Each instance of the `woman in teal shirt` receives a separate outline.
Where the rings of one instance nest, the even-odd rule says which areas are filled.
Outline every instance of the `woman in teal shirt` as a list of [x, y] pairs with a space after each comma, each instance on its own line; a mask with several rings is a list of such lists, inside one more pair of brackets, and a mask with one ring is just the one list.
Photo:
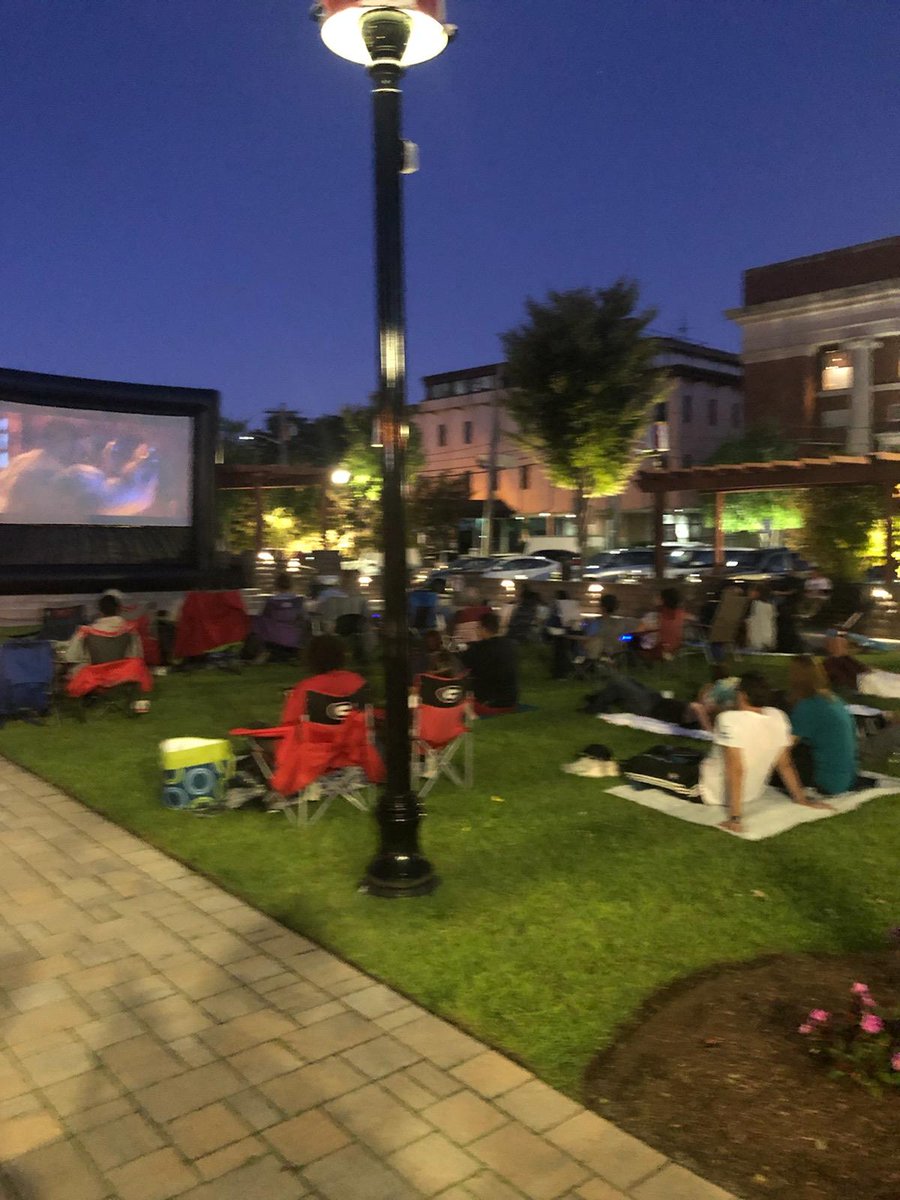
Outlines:
[[809, 745], [812, 761], [812, 779], [803, 782], [811, 782], [822, 794], [833, 795], [851, 790], [856, 780], [858, 767], [856, 730], [853, 718], [846, 706], [830, 689], [829, 682], [821, 665], [810, 656], [803, 655], [792, 658], [789, 668], [790, 695], [793, 702], [790, 715], [793, 732], [799, 740]]

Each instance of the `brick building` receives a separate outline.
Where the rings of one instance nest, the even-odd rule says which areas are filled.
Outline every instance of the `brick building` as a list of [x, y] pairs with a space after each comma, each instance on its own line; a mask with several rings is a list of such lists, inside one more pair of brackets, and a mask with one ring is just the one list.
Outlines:
[[819, 454], [900, 449], [900, 237], [894, 237], [750, 269], [743, 274], [743, 305], [726, 313], [742, 328], [746, 424], [778, 427], [805, 452]]
[[[497, 363], [424, 377], [425, 395], [413, 414], [421, 436], [426, 474], [466, 475], [471, 499], [461, 546], [480, 543], [485, 502], [491, 493], [496, 500], [492, 548], [503, 551], [523, 548], [573, 548], [576, 534], [572, 492], [552, 485], [535, 453], [520, 444], [514, 422], [504, 407], [504, 364]], [[744, 425], [740, 365], [736, 355], [677, 338], [659, 338], [659, 364], [668, 370], [671, 380], [670, 392], [652, 415], [643, 443], [645, 455], [663, 466], [692, 466], [706, 461], [722, 441], [740, 434]], [[594, 500], [588, 534], [597, 547], [649, 541], [652, 537], [652, 519], [647, 496], [631, 486], [619, 497]], [[696, 494], [674, 494], [667, 518], [667, 537], [680, 541], [700, 535], [700, 509]], [[492, 456], [495, 468], [493, 481], [488, 477]]]

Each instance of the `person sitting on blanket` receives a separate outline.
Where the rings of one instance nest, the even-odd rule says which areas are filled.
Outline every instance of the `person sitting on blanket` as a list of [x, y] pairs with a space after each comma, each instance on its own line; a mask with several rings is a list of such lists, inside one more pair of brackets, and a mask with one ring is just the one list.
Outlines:
[[804, 785], [813, 786], [824, 795], [835, 795], [850, 790], [855, 783], [858, 771], [857, 740], [854, 720], [846, 706], [831, 690], [828, 678], [820, 664], [809, 655], [793, 657], [789, 665], [789, 697], [792, 703], [790, 715], [792, 729], [798, 740], [792, 753], [799, 778]]
[[824, 670], [833, 687], [885, 698], [900, 698], [900, 674], [868, 666], [850, 655], [848, 639], [842, 634], [837, 634], [826, 642], [827, 657], [823, 661]]
[[770, 692], [766, 680], [755, 671], [741, 675], [738, 686], [736, 710], [719, 714], [713, 729], [713, 748], [700, 764], [699, 779], [700, 798], [704, 804], [726, 806], [729, 815], [720, 827], [736, 833], [743, 833], [742, 815], [744, 806], [756, 800], [763, 794], [773, 768], [777, 771], [793, 801], [805, 807], [831, 809], [827, 802], [810, 800], [803, 789], [791, 759], [792, 730], [785, 713], [769, 706]]
[[344, 669], [346, 658], [346, 645], [343, 639], [333, 634], [323, 634], [315, 637], [309, 643], [307, 659], [312, 674], [297, 684], [289, 694], [283, 707], [281, 718], [281, 725], [298, 724], [306, 711], [306, 694], [311, 691], [341, 697], [354, 694], [366, 686], [366, 680], [355, 672]]
[[488, 715], [496, 711], [510, 712], [517, 708], [519, 696], [518, 646], [509, 637], [499, 636], [499, 619], [496, 613], [489, 610], [480, 617], [478, 640], [469, 645], [459, 656], [464, 667], [470, 674], [475, 703], [475, 711], [480, 715]]
[[580, 711], [595, 714], [607, 713], [616, 709], [641, 716], [647, 716], [686, 728], [698, 726], [698, 719], [692, 704], [677, 700], [647, 686], [630, 676], [613, 671], [599, 690], [585, 697], [584, 704]]
[[739, 677], [732, 674], [728, 665], [717, 662], [710, 667], [711, 680], [701, 688], [697, 698], [689, 707], [697, 723], [708, 732], [712, 732], [714, 719], [722, 712], [736, 708]]

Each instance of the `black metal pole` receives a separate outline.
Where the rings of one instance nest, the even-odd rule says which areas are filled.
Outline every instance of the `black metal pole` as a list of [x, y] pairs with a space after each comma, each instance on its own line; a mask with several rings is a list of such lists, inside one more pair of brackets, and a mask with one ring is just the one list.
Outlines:
[[376, 261], [380, 388], [379, 411], [383, 458], [382, 520], [384, 600], [382, 626], [386, 703], [385, 751], [386, 782], [376, 811], [380, 837], [379, 851], [368, 867], [363, 887], [375, 896], [396, 897], [428, 894], [439, 883], [428, 860], [419, 851], [418, 830], [423, 811], [410, 785], [409, 674], [405, 505], [403, 497], [406, 435], [405, 322], [401, 175], [402, 165], [400, 62], [409, 38], [410, 20], [401, 11], [379, 10], [364, 19], [363, 32], [373, 63], [370, 72], [373, 82]]

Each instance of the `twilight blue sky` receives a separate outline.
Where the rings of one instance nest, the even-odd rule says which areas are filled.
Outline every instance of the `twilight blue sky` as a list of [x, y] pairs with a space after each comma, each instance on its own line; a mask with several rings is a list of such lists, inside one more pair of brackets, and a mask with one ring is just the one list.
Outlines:
[[[405, 135], [421, 144], [422, 171], [406, 185], [410, 400], [420, 398], [419, 376], [497, 359], [497, 334], [520, 320], [524, 296], [634, 276], [659, 314], [657, 328], [737, 349], [737, 332], [721, 313], [740, 298], [740, 273], [745, 267], [900, 233], [900, 3], [890, 0], [448, 0], [461, 35], [444, 55], [407, 75]], [[308, 18], [309, 0], [0, 0], [0, 108], [3, 184], [0, 206], [0, 366], [96, 377], [219, 388], [226, 415], [248, 417], [282, 402], [311, 414], [363, 401], [375, 385], [368, 79], [363, 70], [330, 55]]]

